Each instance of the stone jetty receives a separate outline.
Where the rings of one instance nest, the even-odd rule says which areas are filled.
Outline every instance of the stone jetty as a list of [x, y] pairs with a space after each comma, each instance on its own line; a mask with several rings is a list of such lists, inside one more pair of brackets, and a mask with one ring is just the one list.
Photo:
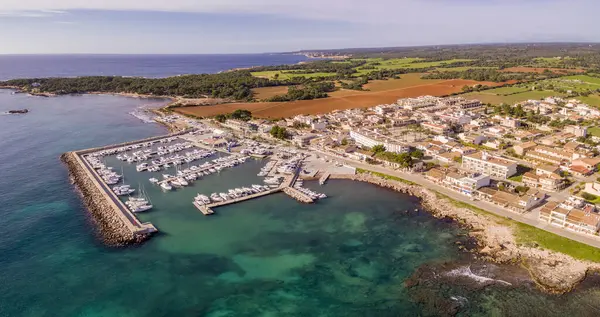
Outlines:
[[329, 179], [342, 179], [365, 182], [420, 198], [422, 206], [438, 218], [452, 218], [468, 230], [471, 237], [475, 238], [478, 244], [478, 255], [483, 259], [498, 263], [514, 264], [518, 263], [524, 266], [529, 272], [532, 279], [541, 290], [551, 293], [564, 293], [570, 291], [582, 281], [588, 273], [600, 271], [600, 264], [592, 262], [575, 259], [565, 254], [543, 249], [533, 246], [527, 246], [517, 243], [513, 228], [510, 224], [503, 223], [502, 219], [479, 213], [467, 208], [459, 207], [450, 200], [429, 189], [420, 186], [387, 179], [366, 173], [353, 175], [347, 174], [332, 174]]
[[313, 203], [314, 201], [312, 198], [301, 192], [292, 187], [285, 187], [281, 190], [289, 196], [303, 203]]

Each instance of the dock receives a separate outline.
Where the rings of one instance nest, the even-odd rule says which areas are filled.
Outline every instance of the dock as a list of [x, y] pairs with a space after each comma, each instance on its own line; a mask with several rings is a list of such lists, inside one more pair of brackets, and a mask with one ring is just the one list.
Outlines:
[[205, 215], [210, 215], [214, 213], [213, 208], [234, 204], [245, 201], [265, 196], [276, 193], [282, 191], [282, 187], [278, 187], [270, 190], [265, 191], [233, 199], [225, 201], [220, 202], [216, 202], [209, 204], [205, 205], [201, 205], [194, 201], [194, 205], [198, 209]]
[[329, 178], [331, 174], [329, 172], [325, 172], [327, 173], [323, 174], [319, 180], [319, 184], [322, 185], [324, 185]]

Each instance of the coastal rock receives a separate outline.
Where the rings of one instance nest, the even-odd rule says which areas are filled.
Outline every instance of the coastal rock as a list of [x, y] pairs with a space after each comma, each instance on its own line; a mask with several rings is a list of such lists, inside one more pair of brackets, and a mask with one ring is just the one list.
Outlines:
[[330, 179], [343, 179], [366, 182], [420, 198], [422, 205], [433, 215], [438, 218], [450, 217], [469, 230], [470, 237], [476, 238], [479, 246], [478, 253], [486, 260], [498, 263], [520, 263], [527, 268], [533, 281], [535, 281], [539, 288], [550, 293], [564, 293], [569, 291], [583, 280], [590, 270], [600, 271], [600, 264], [587, 261], [578, 260], [564, 254], [547, 250], [517, 244], [515, 236], [511, 227], [497, 223], [493, 218], [477, 213], [469, 209], [457, 207], [450, 201], [440, 197], [434, 192], [426, 188], [419, 186], [386, 179], [369, 174], [364, 173], [355, 175], [345, 174], [330, 175]]

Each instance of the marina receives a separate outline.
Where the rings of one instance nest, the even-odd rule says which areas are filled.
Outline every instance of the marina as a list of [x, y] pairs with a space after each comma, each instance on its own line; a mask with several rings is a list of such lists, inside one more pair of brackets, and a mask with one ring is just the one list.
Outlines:
[[123, 222], [129, 231], [128, 238], [133, 241], [133, 237], [146, 237], [159, 230], [148, 222], [141, 222], [138, 218], [138, 214], [158, 212], [150, 197], [156, 195], [171, 195], [180, 196], [177, 192], [188, 192], [200, 184], [199, 179], [211, 177], [212, 182], [220, 177], [220, 173], [230, 170], [233, 176], [236, 172], [232, 168], [245, 163], [250, 160], [259, 171], [255, 172], [255, 183], [222, 190], [218, 188], [211, 193], [201, 191], [194, 197], [191, 205], [205, 215], [215, 214], [214, 208], [230, 205], [282, 192], [301, 203], [312, 203], [327, 196], [303, 187], [301, 176], [307, 177], [314, 176], [317, 172], [316, 168], [309, 171], [303, 169], [304, 162], [310, 155], [288, 147], [274, 146], [254, 141], [244, 140], [239, 141], [226, 135], [217, 135], [211, 129], [199, 128], [170, 135], [98, 148], [72, 152], [78, 159], [91, 177], [97, 181], [96, 189], [101, 191], [105, 200], [112, 202], [113, 207], [110, 212]]

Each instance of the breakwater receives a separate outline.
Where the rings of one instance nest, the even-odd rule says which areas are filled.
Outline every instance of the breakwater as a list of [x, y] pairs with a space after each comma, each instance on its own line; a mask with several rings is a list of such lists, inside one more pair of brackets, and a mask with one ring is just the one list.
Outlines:
[[568, 292], [584, 280], [589, 271], [600, 271], [600, 264], [576, 259], [564, 254], [517, 243], [513, 228], [510, 224], [500, 223], [502, 219], [494, 217], [459, 206], [435, 192], [420, 186], [387, 179], [366, 173], [356, 174], [332, 174], [329, 179], [342, 179], [365, 182], [417, 197], [421, 200], [421, 205], [434, 216], [438, 218], [452, 218], [468, 230], [471, 237], [475, 238], [478, 244], [478, 254], [482, 259], [497, 263], [512, 264], [518, 263], [524, 266], [529, 272], [532, 279], [540, 289], [546, 292], [558, 294]]
[[301, 192], [291, 187], [285, 187], [282, 189], [284, 193], [300, 202], [305, 203], [313, 203], [314, 201], [312, 198]]
[[132, 225], [127, 220], [123, 219], [122, 211], [107, 197], [107, 193], [102, 189], [94, 178], [90, 176], [88, 172], [75, 152], [68, 152], [61, 155], [61, 159], [66, 165], [69, 171], [71, 182], [79, 189], [83, 202], [97, 225], [100, 238], [108, 245], [117, 246], [143, 242], [148, 238], [152, 230], [138, 230], [132, 229]]

